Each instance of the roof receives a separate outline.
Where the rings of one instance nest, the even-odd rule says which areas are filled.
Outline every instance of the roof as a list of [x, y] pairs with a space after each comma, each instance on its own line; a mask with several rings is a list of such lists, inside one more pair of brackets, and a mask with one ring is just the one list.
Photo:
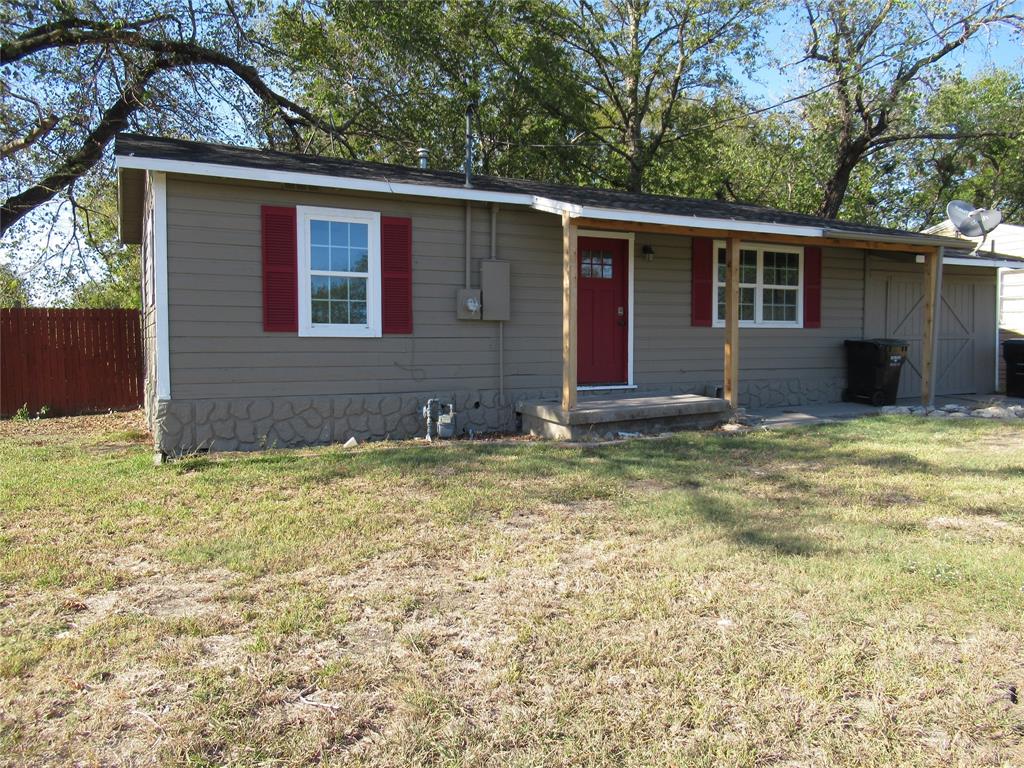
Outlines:
[[286, 153], [125, 133], [116, 137], [114, 153], [119, 171], [150, 170], [350, 189], [522, 205], [553, 213], [569, 211], [571, 216], [756, 232], [770, 232], [808, 237], [819, 236], [868, 239], [928, 246], [954, 244], [951, 238], [841, 221], [760, 206], [730, 202], [590, 188], [481, 175], [473, 177], [471, 188], [466, 187], [462, 173], [293, 153]]

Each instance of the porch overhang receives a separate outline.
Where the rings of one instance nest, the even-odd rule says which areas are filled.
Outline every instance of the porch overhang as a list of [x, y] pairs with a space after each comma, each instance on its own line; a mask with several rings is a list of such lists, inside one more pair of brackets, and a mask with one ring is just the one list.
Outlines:
[[734, 408], [738, 406], [740, 337], [739, 314], [739, 264], [741, 242], [751, 242], [808, 245], [908, 254], [924, 258], [923, 344], [921, 379], [921, 400], [928, 407], [934, 403], [935, 373], [940, 322], [942, 269], [945, 248], [960, 245], [957, 239], [938, 235], [876, 231], [795, 225], [735, 219], [720, 219], [584, 206], [547, 199], [535, 198], [532, 208], [560, 215], [563, 228], [563, 308], [562, 411], [567, 414], [576, 409], [578, 384], [576, 375], [577, 317], [576, 240], [579, 229], [636, 232], [650, 232], [688, 237], [708, 237], [726, 241], [726, 311], [723, 350], [723, 398]]

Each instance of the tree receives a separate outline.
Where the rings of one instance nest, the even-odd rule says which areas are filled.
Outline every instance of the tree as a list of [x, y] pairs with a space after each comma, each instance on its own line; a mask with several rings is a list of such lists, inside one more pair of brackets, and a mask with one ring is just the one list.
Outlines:
[[312, 108], [349, 128], [344, 139], [323, 135], [316, 142], [317, 151], [368, 159], [413, 164], [417, 147], [428, 147], [433, 167], [460, 169], [464, 159], [464, 124], [467, 105], [472, 104], [476, 152], [475, 170], [485, 173], [568, 180], [576, 161], [572, 146], [573, 134], [539, 104], [529, 83], [544, 79], [544, 90], [566, 104], [579, 103], [568, 55], [552, 41], [534, 33], [535, 18], [553, 13], [555, 7], [547, 2], [498, 0], [437, 2], [433, 0], [333, 0], [320, 7], [298, 2], [280, 7], [274, 18], [274, 41], [283, 54], [279, 68], [289, 73], [291, 87]]
[[79, 277], [81, 281], [72, 289], [66, 302], [67, 306], [83, 308], [141, 308], [141, 294], [140, 246], [136, 245], [122, 245], [119, 240], [116, 180], [108, 177], [89, 178], [84, 184], [79, 200], [83, 212], [81, 228], [83, 244], [94, 256], [89, 266]]
[[729, 65], [751, 58], [758, 36], [756, 20], [766, 11], [766, 4], [755, 0], [728, 2], [709, 0], [574, 0], [564, 12], [539, 17], [536, 33], [554, 39], [570, 52], [583, 89], [584, 109], [554, 98], [558, 92], [541, 92], [548, 83], [535, 81], [538, 98], [550, 113], [582, 138], [602, 148], [592, 172], [605, 184], [636, 192], [647, 191], [646, 176], [667, 149], [700, 126], [700, 121], [685, 122], [685, 116], [698, 116], [731, 82]]
[[1024, 17], [1014, 11], [1013, 0], [923, 0], [917, 3], [902, 3], [895, 0], [803, 0], [808, 30], [806, 60], [819, 81], [820, 95], [808, 101], [808, 111], [814, 125], [817, 140], [829, 146], [831, 160], [818, 213], [832, 219], [840, 214], [856, 168], [871, 154], [908, 141], [956, 141], [993, 136], [996, 132], [981, 130], [968, 134], [947, 130], [921, 129], [912, 122], [928, 77], [945, 58], [968, 43], [983, 30], [1001, 26], [1024, 30]]
[[15, 273], [9, 265], [0, 264], [0, 308], [13, 308], [30, 306], [30, 299], [26, 280]]
[[0, 209], [0, 236], [38, 207], [64, 193], [72, 203], [72, 221], [79, 221], [73, 185], [99, 163], [116, 133], [132, 128], [171, 134], [209, 138], [236, 132], [249, 135], [284, 133], [296, 147], [302, 144], [304, 129], [344, 135], [344, 127], [328, 123], [277, 91], [255, 64], [265, 44], [255, 33], [261, 4], [197, 3], [187, 0], [84, 0], [80, 3], [7, 0], [0, 15], [6, 35], [0, 44], [4, 79], [3, 106], [0, 121], [4, 134], [1, 161], [5, 179], [5, 198]]

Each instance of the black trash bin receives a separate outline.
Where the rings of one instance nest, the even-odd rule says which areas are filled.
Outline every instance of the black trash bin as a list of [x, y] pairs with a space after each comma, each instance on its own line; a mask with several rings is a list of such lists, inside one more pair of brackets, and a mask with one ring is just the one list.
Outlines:
[[842, 394], [842, 400], [849, 402], [868, 402], [875, 406], [890, 405], [895, 404], [898, 390], [901, 370], [907, 355], [908, 341], [895, 339], [868, 339], [864, 340], [845, 340], [847, 360], [847, 387]]
[[1006, 367], [1006, 394], [1010, 396], [1024, 397], [1024, 339], [1011, 339], [1003, 342], [1003, 355]]

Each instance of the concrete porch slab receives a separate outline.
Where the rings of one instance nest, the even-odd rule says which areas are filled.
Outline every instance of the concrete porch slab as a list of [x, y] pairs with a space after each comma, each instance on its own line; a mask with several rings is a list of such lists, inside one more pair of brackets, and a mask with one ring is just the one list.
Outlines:
[[650, 434], [683, 429], [706, 428], [722, 423], [729, 418], [730, 412], [727, 403], [721, 399], [688, 394], [621, 397], [607, 397], [580, 399], [577, 409], [566, 413], [556, 401], [522, 401], [515, 407], [522, 417], [523, 433], [560, 440], [608, 439], [616, 437], [620, 432]]

